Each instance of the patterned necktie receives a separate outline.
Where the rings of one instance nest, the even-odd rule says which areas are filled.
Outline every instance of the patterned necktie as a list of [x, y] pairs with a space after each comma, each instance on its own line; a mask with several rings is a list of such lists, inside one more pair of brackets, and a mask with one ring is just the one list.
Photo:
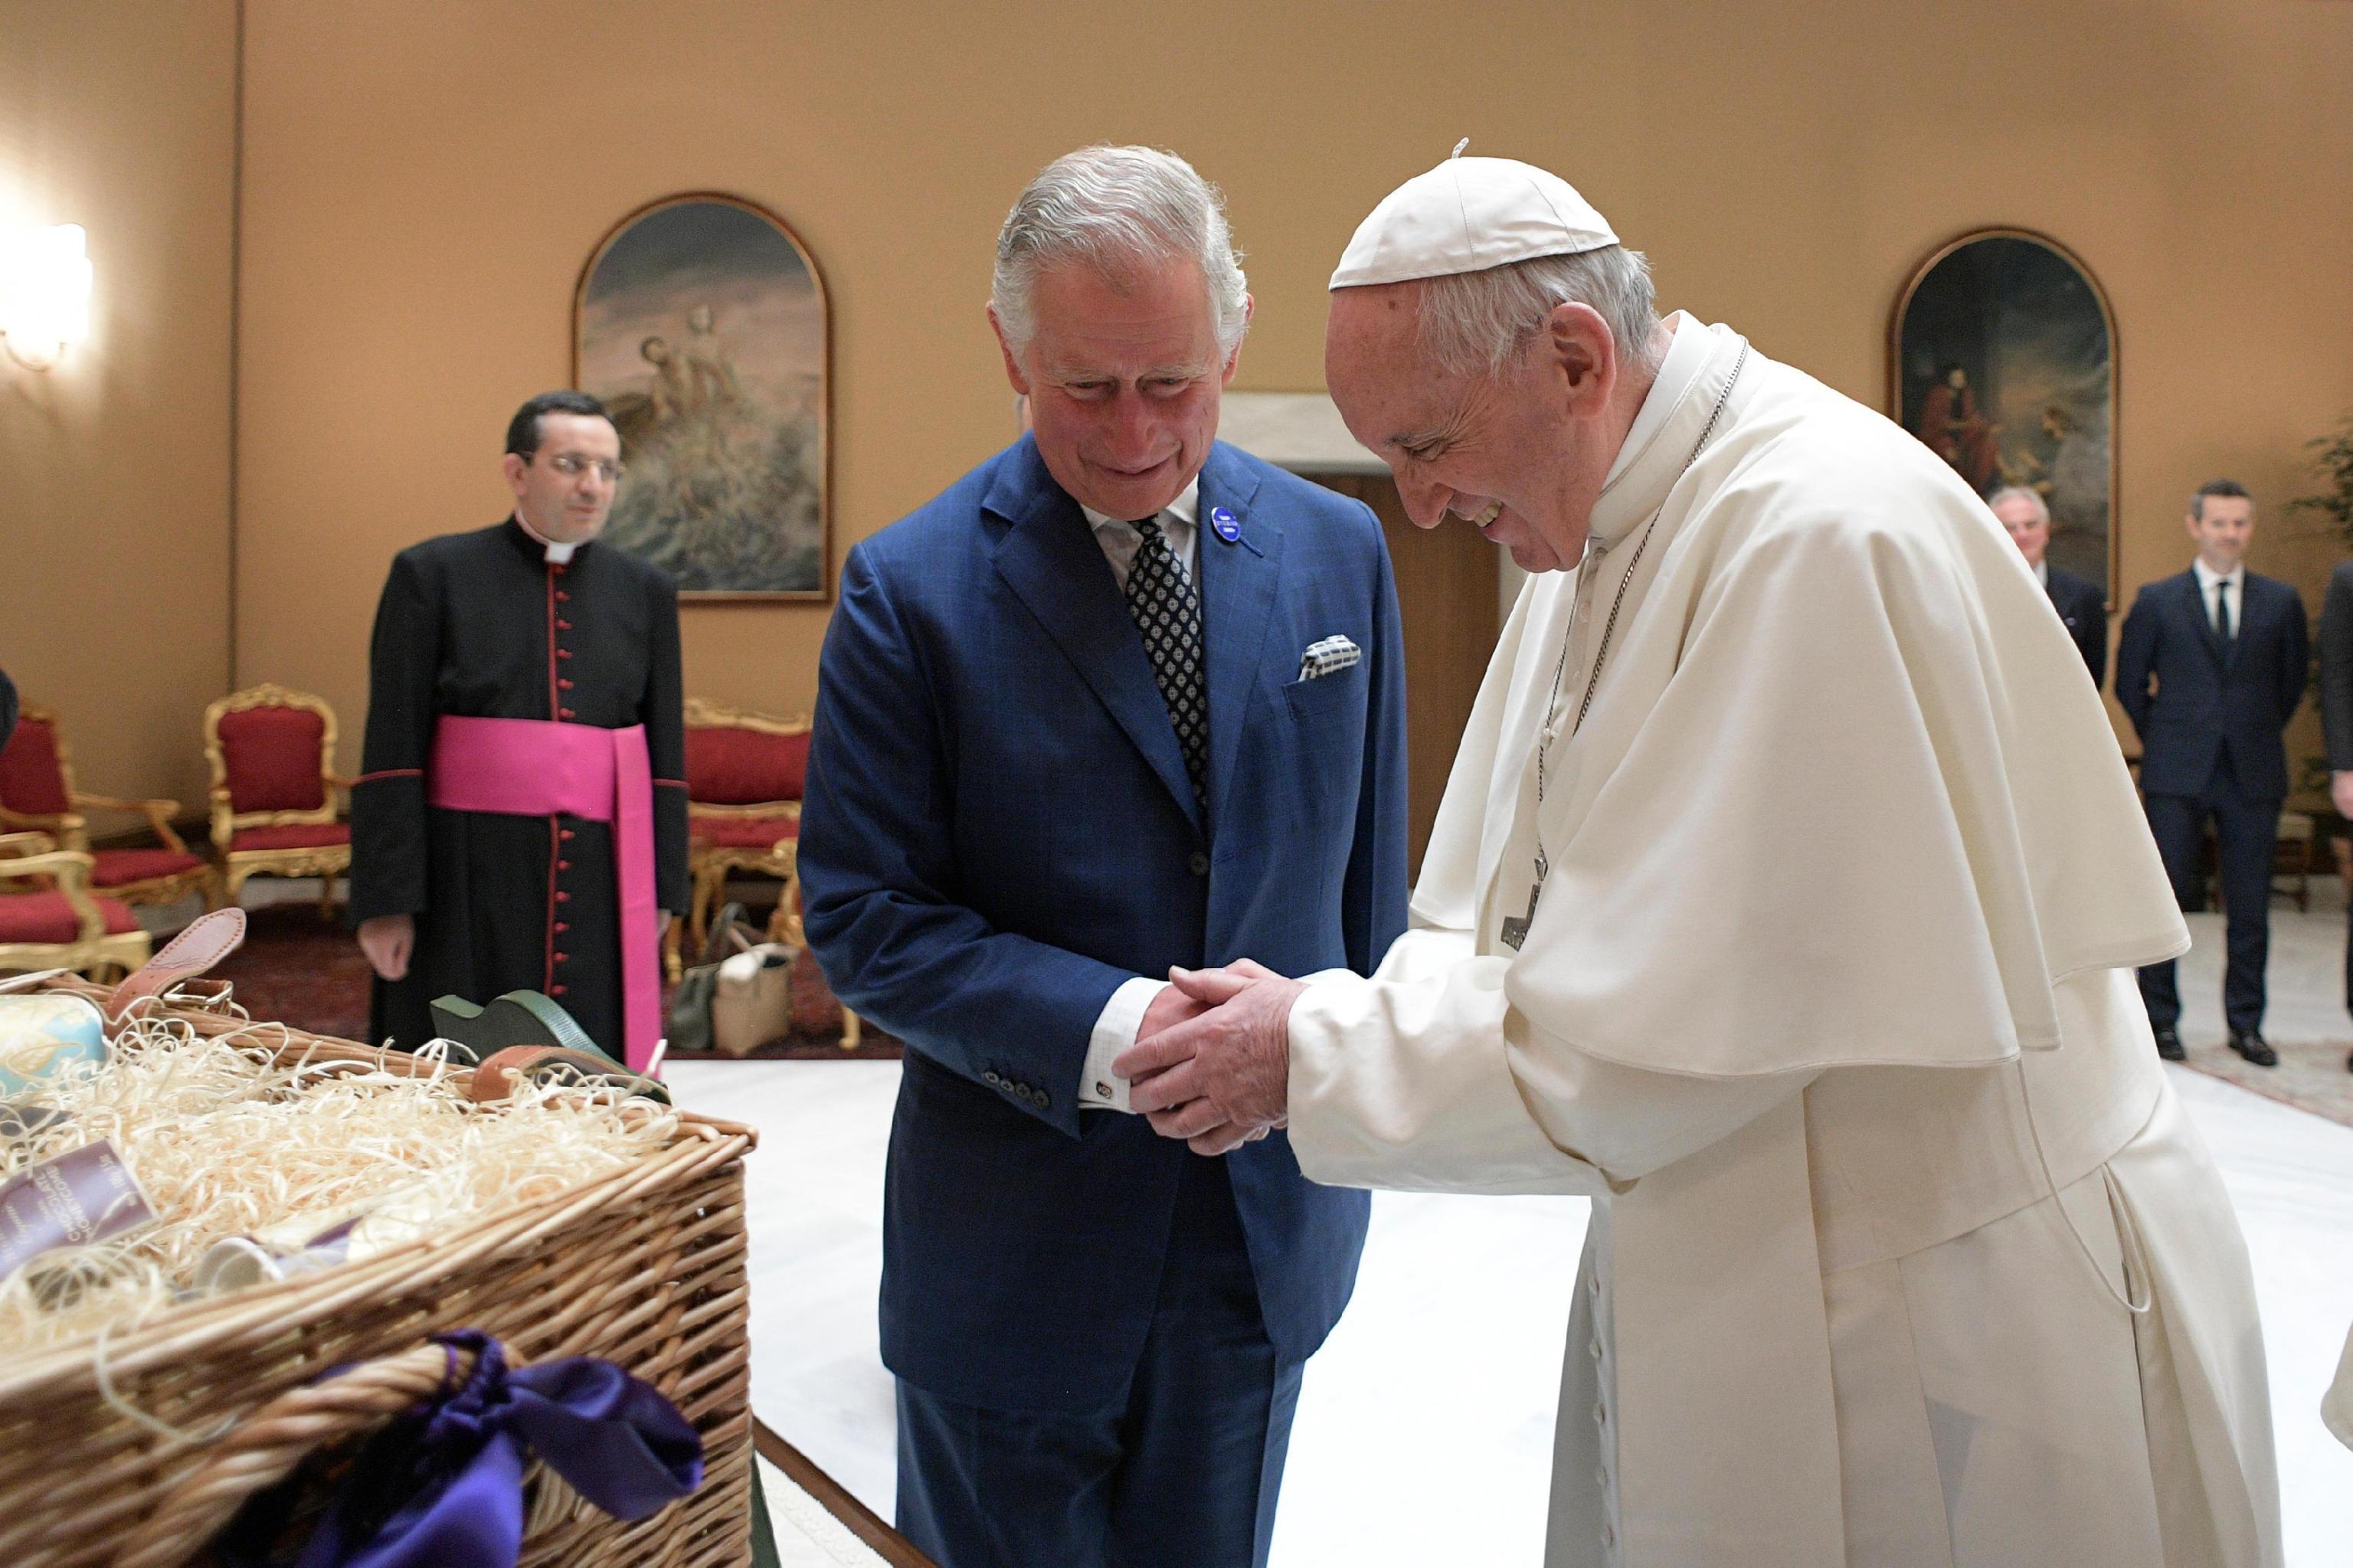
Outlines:
[[1126, 606], [1140, 633], [1181, 749], [1197, 805], [1206, 812], [1206, 761], [1208, 733], [1201, 606], [1197, 586], [1184, 569], [1155, 516], [1132, 524], [1141, 539], [1125, 583]]

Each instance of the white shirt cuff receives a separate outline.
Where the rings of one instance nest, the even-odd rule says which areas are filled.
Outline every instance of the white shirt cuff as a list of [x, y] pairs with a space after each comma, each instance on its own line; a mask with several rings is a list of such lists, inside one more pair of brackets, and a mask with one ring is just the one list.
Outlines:
[[1078, 1101], [1081, 1109], [1111, 1109], [1131, 1113], [1128, 1081], [1112, 1073], [1112, 1063], [1134, 1044], [1147, 1010], [1169, 982], [1138, 975], [1126, 980], [1112, 994], [1093, 1028], [1082, 1071]]

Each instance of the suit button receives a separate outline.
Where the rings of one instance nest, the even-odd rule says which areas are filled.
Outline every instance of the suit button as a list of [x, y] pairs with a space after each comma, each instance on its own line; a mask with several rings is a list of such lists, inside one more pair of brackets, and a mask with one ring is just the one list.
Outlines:
[[993, 1070], [986, 1070], [982, 1075], [985, 1082], [992, 1086], [1001, 1086], [1003, 1081], [1000, 1075]]
[[1190, 854], [1188, 861], [1188, 869], [1196, 877], [1206, 875], [1209, 868], [1208, 857], [1204, 852], [1197, 850]]
[[1043, 1089], [1032, 1089], [1032, 1102], [1039, 1110], [1050, 1108], [1050, 1097]]

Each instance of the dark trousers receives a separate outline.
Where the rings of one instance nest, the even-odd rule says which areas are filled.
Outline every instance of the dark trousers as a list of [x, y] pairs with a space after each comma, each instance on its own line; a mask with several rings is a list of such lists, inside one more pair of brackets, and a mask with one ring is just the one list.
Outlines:
[[1301, 1365], [1279, 1363], [1264, 1329], [1253, 1277], [1223, 1162], [1188, 1155], [1152, 1322], [1124, 1404], [1088, 1414], [991, 1409], [944, 1400], [899, 1380], [897, 1527], [944, 1568], [1263, 1568], [1301, 1378]]
[[[2228, 1028], [2240, 1034], [2258, 1031], [2264, 1012], [2270, 892], [2281, 800], [2241, 797], [2227, 759], [2223, 760], [2203, 795], [2194, 796], [2150, 795], [2146, 801], [2148, 821], [2179, 902], [2186, 911], [2203, 907], [2203, 890], [2198, 864], [2204, 823], [2211, 818], [2215, 827], [2222, 897], [2226, 906], [2227, 961], [2223, 1012]], [[2153, 1027], [2174, 1028], [2181, 1012], [2173, 961], [2168, 960], [2138, 970], [2140, 987]]]

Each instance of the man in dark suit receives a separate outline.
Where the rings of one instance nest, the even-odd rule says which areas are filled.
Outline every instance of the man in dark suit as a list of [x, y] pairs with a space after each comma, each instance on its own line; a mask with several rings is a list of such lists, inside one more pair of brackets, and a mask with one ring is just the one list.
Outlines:
[[[2228, 927], [2224, 1010], [2232, 1047], [2255, 1065], [2276, 1065], [2276, 1054], [2263, 1038], [2271, 873], [2279, 810], [2289, 788], [2282, 731], [2302, 699], [2309, 664], [2306, 619], [2300, 599], [2289, 584], [2247, 572], [2242, 558], [2255, 521], [2253, 499], [2238, 482], [2217, 479], [2199, 490], [2185, 522], [2200, 553], [2190, 570], [2144, 586], [2124, 624], [2118, 647], [2116, 693], [2142, 741], [2141, 785], [2152, 832], [2184, 908], [2202, 904], [2198, 861], [2204, 823], [2214, 821]], [[2161, 1054], [2180, 1060], [2175, 965], [2168, 961], [2140, 969], [2141, 987]]]
[[[2327, 588], [2317, 634], [2318, 675], [2332, 803], [2340, 815], [2353, 821], [2353, 560], [2336, 567]], [[2353, 934], [2348, 935], [2347, 991], [2348, 1011], [2353, 1011]], [[2353, 1071], [2353, 1057], [2348, 1057], [2348, 1069]]]
[[1214, 1160], [1154, 1135], [1109, 1064], [1136, 1040], [1200, 1010], [1165, 980], [1170, 969], [1255, 957], [1285, 969], [1372, 969], [1406, 921], [1403, 652], [1389, 562], [1369, 510], [1214, 441], [1220, 389], [1233, 377], [1250, 303], [1215, 192], [1182, 160], [1145, 149], [1094, 147], [1057, 161], [1026, 188], [1000, 233], [990, 313], [1015, 392], [1028, 395], [1031, 432], [849, 554], [822, 660], [799, 859], [811, 947], [843, 1000], [908, 1043], [887, 1171], [881, 1350], [899, 1383], [899, 1526], [946, 1568], [1235, 1567], [1264, 1562], [1301, 1372], [1349, 1298], [1368, 1215], [1366, 1194], [1307, 1183], [1282, 1131]]
[[2106, 667], [2106, 620], [2105, 590], [2101, 586], [2050, 565], [2046, 557], [2052, 521], [2043, 496], [2030, 488], [2012, 486], [1995, 491], [1988, 503], [2039, 578], [2085, 662], [2095, 688], [2105, 682]]

